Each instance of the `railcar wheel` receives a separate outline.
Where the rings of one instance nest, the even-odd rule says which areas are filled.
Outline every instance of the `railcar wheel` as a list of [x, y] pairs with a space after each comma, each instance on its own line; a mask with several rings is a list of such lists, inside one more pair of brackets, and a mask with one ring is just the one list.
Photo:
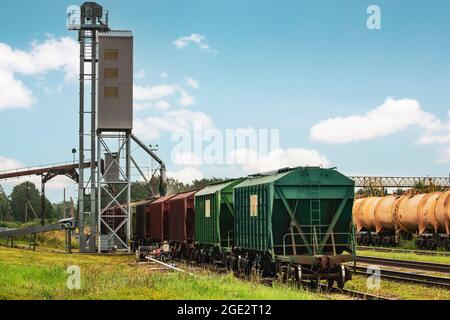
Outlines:
[[429, 239], [427, 242], [427, 246], [429, 250], [436, 250], [437, 248], [437, 244], [435, 240], [433, 239]]
[[377, 236], [373, 238], [373, 243], [375, 246], [379, 246], [381, 244], [381, 240], [379, 236]]
[[281, 282], [283, 283], [287, 283], [288, 279], [289, 267], [287, 266], [281, 266], [280, 270], [280, 274], [279, 277]]
[[296, 267], [291, 265], [288, 269], [288, 275], [287, 277], [289, 284], [293, 285], [297, 285], [297, 281], [296, 277], [297, 271]]
[[230, 256], [226, 256], [226, 267], [228, 271], [229, 272], [230, 272], [234, 270], [234, 265], [233, 260], [234, 262], [234, 257]]
[[260, 273], [256, 264], [254, 263], [251, 268], [250, 277], [250, 278], [253, 282], [254, 279], [255, 281], [259, 280], [260, 276]]
[[243, 262], [241, 257], [239, 256], [238, 256], [236, 264], [236, 276], [239, 278], [241, 276], [243, 268], [242, 267]]
[[445, 250], [450, 250], [450, 240], [448, 239], [444, 239], [446, 240], [443, 240], [441, 244], [441, 248]]
[[141, 261], [141, 258], [139, 250], [136, 250], [135, 257], [136, 257], [136, 261], [139, 262]]
[[311, 278], [310, 283], [312, 287], [312, 288], [317, 289], [318, 289], [319, 279], [317, 278], [313, 279], [312, 280]]
[[296, 266], [295, 269], [295, 275], [297, 286], [300, 289], [302, 287], [303, 279], [303, 272], [301, 266]]
[[346, 272], [345, 266], [341, 265], [338, 276], [336, 281], [337, 283], [338, 288], [343, 289], [345, 285], [347, 275], [346, 277], [347, 270]]
[[426, 249], [425, 243], [424, 239], [418, 238], [420, 239], [416, 239], [416, 243], [415, 241], [416, 246], [420, 249]]

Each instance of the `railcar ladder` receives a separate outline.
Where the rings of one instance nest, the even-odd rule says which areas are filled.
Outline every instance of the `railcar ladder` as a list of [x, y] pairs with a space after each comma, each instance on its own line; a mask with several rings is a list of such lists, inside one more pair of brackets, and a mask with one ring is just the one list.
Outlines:
[[320, 181], [311, 181], [310, 188], [310, 224], [311, 228], [312, 240], [314, 255], [318, 250], [319, 242], [322, 238], [321, 221], [321, 190]]

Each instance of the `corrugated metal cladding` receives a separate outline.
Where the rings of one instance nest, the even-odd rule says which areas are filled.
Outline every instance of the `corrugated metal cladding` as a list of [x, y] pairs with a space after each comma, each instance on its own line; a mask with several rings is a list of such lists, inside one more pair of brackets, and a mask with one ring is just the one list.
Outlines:
[[152, 203], [147, 206], [146, 211], [146, 215], [148, 218], [146, 226], [147, 234], [150, 239], [157, 241], [164, 241], [168, 239], [168, 228], [169, 200], [174, 196], [166, 196], [158, 199]]
[[105, 156], [105, 168], [106, 172], [104, 174], [104, 178], [105, 182], [110, 183], [115, 183], [119, 182], [120, 176], [120, 158], [118, 153], [106, 153]]
[[236, 180], [209, 186], [203, 189], [195, 195], [195, 241], [200, 244], [205, 244], [220, 247], [231, 247], [233, 240], [234, 211], [233, 206], [233, 187], [243, 181], [243, 179]]
[[183, 243], [187, 243], [193, 241], [194, 235], [194, 197], [197, 191], [189, 191], [191, 192], [182, 193], [177, 195], [169, 200], [169, 240], [175, 242]]
[[[284, 254], [283, 247], [287, 248], [286, 255], [293, 254], [293, 249], [295, 245], [297, 254], [306, 254], [306, 245], [313, 243], [313, 229], [319, 230], [318, 241], [321, 242], [341, 204], [345, 204], [333, 231], [338, 254], [351, 245], [351, 225], [353, 201], [354, 182], [333, 169], [309, 168], [296, 168], [283, 173], [251, 178], [234, 187], [234, 209], [235, 247], [258, 251], [264, 251], [280, 255]], [[297, 223], [302, 227], [307, 243], [303, 241], [299, 235], [291, 236], [291, 221], [289, 210], [291, 211]], [[332, 252], [331, 236], [327, 241], [324, 253]]]
[[99, 52], [98, 91], [98, 109], [97, 118], [99, 130], [108, 131], [132, 130], [133, 126], [133, 34], [129, 31], [108, 31], [98, 33]]

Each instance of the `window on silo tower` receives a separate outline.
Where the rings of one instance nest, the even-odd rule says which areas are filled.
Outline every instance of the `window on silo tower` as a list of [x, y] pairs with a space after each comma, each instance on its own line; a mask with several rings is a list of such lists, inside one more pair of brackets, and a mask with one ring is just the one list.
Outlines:
[[119, 54], [119, 53], [118, 49], [104, 49], [104, 59], [107, 60], [118, 60]]
[[118, 87], [105, 87], [104, 90], [104, 97], [107, 98], [114, 98], [118, 97]]
[[104, 78], [107, 79], [117, 79], [119, 76], [119, 69], [117, 68], [105, 68], [104, 71]]

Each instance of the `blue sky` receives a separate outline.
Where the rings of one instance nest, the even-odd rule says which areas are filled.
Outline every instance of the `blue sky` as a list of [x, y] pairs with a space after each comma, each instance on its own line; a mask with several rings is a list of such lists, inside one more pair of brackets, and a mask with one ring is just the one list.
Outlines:
[[[190, 116], [201, 115], [207, 117], [213, 127], [221, 130], [239, 128], [280, 129], [281, 157], [290, 157], [288, 165], [312, 150], [346, 174], [411, 176], [420, 175], [448, 176], [450, 155], [449, 132], [450, 86], [450, 1], [299, 1], [105, 1], [100, 2], [110, 12], [110, 27], [117, 29], [131, 29], [135, 36], [135, 70], [142, 76], [135, 78], [135, 85], [146, 89], [169, 87], [176, 91], [159, 99], [144, 97], [136, 103], [147, 103], [153, 106], [135, 111], [135, 119], [147, 125], [166, 120], [171, 111], [188, 110]], [[75, 81], [66, 79], [65, 65], [55, 66], [50, 65], [33, 72], [14, 72], [14, 79], [21, 81], [36, 100], [29, 108], [0, 106], [1, 134], [0, 156], [27, 166], [72, 160], [71, 149], [77, 146], [78, 87]], [[76, 34], [66, 30], [66, 9], [73, 1], [47, 0], [39, 3], [33, 0], [22, 0], [11, 3], [0, 2], [0, 19], [8, 28], [0, 29], [0, 43], [25, 52], [32, 52], [31, 42], [43, 43], [51, 38], [57, 41], [63, 37], [76, 38]], [[158, 143], [161, 147], [160, 153], [168, 162], [169, 171], [176, 174], [188, 173], [205, 176], [229, 176], [245, 174], [256, 167], [179, 164], [171, 162], [171, 129], [161, 129], [155, 134], [142, 134], [142, 128], [136, 132], [148, 143]], [[377, 4], [381, 10], [381, 30], [369, 30], [366, 25], [368, 5]], [[176, 47], [173, 41], [193, 34], [204, 36], [201, 43], [209, 45], [209, 49], [203, 49], [193, 41], [181, 49]], [[362, 127], [368, 137], [359, 141], [343, 141], [340, 137], [347, 128], [351, 136], [359, 135], [350, 129]], [[326, 120], [332, 120], [317, 129], [330, 131], [335, 140], [311, 136], [311, 128]], [[366, 114], [383, 105], [391, 97], [398, 112], [384, 113], [387, 107], [367, 118]], [[50, 193], [53, 201], [60, 200], [62, 192], [55, 187]], [[195, 99], [195, 103], [180, 103], [182, 92]], [[197, 80], [197, 89], [185, 83], [187, 77]], [[154, 107], [162, 101], [171, 106], [164, 109]], [[424, 136], [435, 137], [426, 143], [418, 141]], [[148, 161], [141, 153], [138, 157], [145, 167]], [[10, 12], [21, 12], [20, 19]], [[5, 88], [10, 83], [0, 83]], [[390, 115], [395, 121], [386, 120]]]

